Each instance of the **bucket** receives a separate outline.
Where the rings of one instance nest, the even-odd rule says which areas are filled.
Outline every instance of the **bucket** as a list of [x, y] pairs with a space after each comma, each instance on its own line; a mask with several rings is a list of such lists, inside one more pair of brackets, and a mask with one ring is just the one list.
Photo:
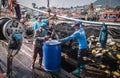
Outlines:
[[44, 70], [47, 71], [52, 72], [56, 72], [60, 70], [61, 64], [61, 46], [60, 42], [59, 42], [56, 40], [52, 40], [50, 41], [46, 41], [43, 46], [43, 62]]

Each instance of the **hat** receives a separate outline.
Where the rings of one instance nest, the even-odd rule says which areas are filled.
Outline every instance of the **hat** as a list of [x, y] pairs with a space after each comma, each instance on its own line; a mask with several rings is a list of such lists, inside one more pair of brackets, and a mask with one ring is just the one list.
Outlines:
[[76, 22], [72, 24], [71, 27], [78, 26], [80, 25], [80, 22]]

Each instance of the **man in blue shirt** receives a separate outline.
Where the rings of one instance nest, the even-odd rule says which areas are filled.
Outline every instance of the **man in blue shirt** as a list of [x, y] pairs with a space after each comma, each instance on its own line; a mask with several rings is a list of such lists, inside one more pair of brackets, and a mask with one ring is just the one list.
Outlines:
[[32, 30], [34, 30], [38, 29], [41, 25], [42, 21], [41, 23], [42, 17], [43, 16], [38, 16], [37, 20], [34, 24], [32, 28]]
[[42, 16], [38, 16], [37, 22], [35, 22], [32, 28], [32, 30], [40, 29], [38, 28], [40, 27], [42, 23], [46, 23], [46, 27], [45, 27], [46, 29], [49, 25], [49, 21], [53, 18], [56, 17], [56, 14], [52, 16], [47, 19], [42, 19]]
[[83, 57], [86, 56], [87, 52], [87, 48], [88, 48], [87, 44], [86, 35], [84, 29], [82, 28], [82, 24], [78, 23], [80, 22], [75, 22], [72, 26], [76, 31], [71, 35], [65, 38], [58, 40], [61, 42], [67, 41], [73, 39], [77, 39], [79, 45], [78, 49], [79, 47], [78, 52], [78, 62], [77, 69], [72, 73], [77, 74], [79, 74], [81, 70], [79, 70], [83, 68], [84, 69], [85, 68], [85, 64], [83, 60]]

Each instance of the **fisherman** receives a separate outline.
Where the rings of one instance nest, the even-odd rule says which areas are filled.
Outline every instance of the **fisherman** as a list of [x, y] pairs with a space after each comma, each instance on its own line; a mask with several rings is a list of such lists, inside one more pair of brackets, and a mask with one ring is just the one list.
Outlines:
[[56, 17], [56, 14], [52, 16], [47, 19], [42, 19], [42, 16], [40, 15], [38, 15], [37, 22], [33, 25], [32, 30], [35, 30], [39, 28], [40, 25], [41, 27], [41, 23], [46, 23], [47, 27], [44, 28], [47, 28], [49, 24], [49, 22], [52, 18]]
[[32, 30], [40, 29], [38, 28], [40, 27], [42, 22], [41, 23], [42, 17], [43, 16], [39, 16], [38, 15], [37, 20], [32, 27]]
[[104, 22], [101, 28], [101, 30], [99, 36], [99, 41], [101, 45], [101, 48], [105, 48], [107, 40], [108, 35], [108, 31], [106, 30], [108, 30], [106, 25], [105, 24]]
[[54, 29], [55, 24], [54, 21], [50, 21], [49, 27], [48, 27], [47, 31], [47, 35], [52, 39], [58, 39], [59, 38], [57, 34]]
[[78, 53], [78, 57], [77, 55], [78, 59], [77, 68], [73, 73], [77, 75], [80, 74], [81, 70], [81, 69], [85, 69], [85, 64], [83, 60], [83, 57], [86, 56], [87, 52], [87, 47], [88, 49], [87, 42], [85, 32], [83, 28], [82, 27], [82, 23], [76, 22], [71, 26], [76, 30], [72, 35], [71, 35], [65, 38], [57, 40], [61, 42], [67, 41], [73, 39], [77, 39], [79, 46]]
[[37, 54], [39, 54], [39, 65], [41, 68], [42, 64], [43, 50], [42, 51], [43, 42], [47, 39], [49, 38], [46, 36], [46, 31], [44, 27], [47, 25], [44, 23], [42, 23], [40, 27], [38, 28], [40, 29], [36, 29], [34, 35], [33, 47], [33, 51], [32, 62], [31, 69], [34, 69], [34, 65], [37, 57]]

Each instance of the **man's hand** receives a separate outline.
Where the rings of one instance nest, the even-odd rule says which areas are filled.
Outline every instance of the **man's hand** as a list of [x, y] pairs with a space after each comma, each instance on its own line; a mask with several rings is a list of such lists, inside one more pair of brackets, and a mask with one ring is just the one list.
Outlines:
[[46, 41], [49, 40], [49, 36], [45, 36], [45, 38], [44, 38]]
[[49, 38], [49, 42], [50, 41], [53, 39]]

